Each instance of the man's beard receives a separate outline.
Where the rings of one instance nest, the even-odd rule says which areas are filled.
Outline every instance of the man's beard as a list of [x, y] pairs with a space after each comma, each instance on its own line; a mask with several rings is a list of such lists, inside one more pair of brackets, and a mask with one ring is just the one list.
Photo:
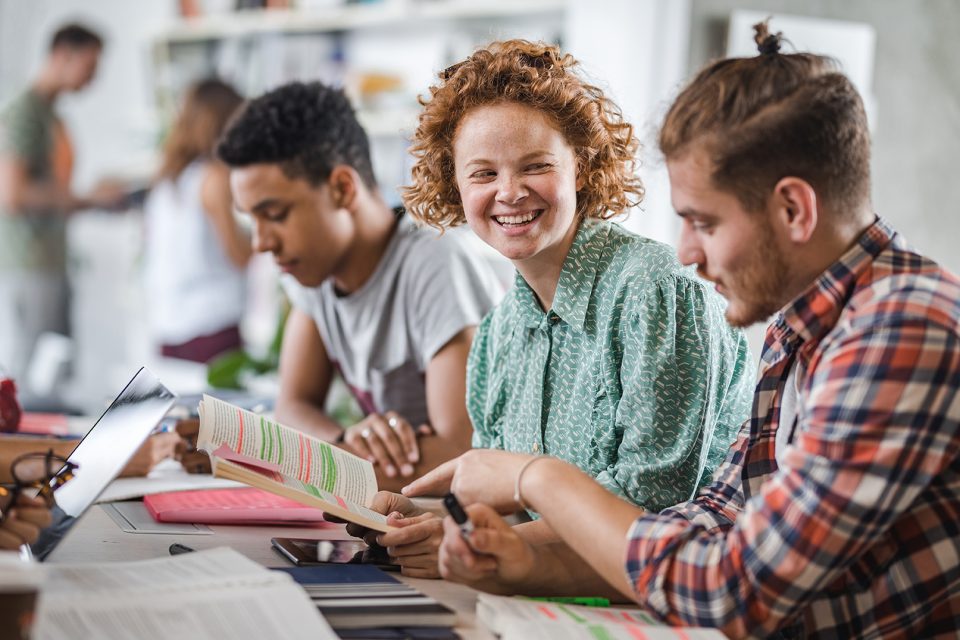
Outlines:
[[776, 249], [772, 231], [767, 224], [762, 224], [756, 241], [756, 245], [742, 263], [738, 265], [724, 281], [722, 285], [728, 296], [728, 306], [725, 316], [730, 325], [743, 328], [764, 321], [778, 311], [785, 304], [784, 291], [787, 286], [789, 268], [783, 257]]

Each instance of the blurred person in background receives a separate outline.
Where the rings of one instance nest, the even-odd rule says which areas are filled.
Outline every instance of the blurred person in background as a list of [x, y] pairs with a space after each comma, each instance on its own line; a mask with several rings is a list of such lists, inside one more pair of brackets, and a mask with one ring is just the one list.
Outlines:
[[114, 207], [122, 201], [123, 193], [115, 184], [101, 183], [89, 196], [79, 197], [70, 188], [73, 152], [66, 130], [54, 107], [60, 95], [84, 89], [94, 78], [103, 46], [103, 39], [88, 27], [70, 23], [56, 31], [40, 71], [29, 87], [0, 109], [0, 361], [15, 379], [24, 374], [38, 336], [47, 331], [68, 335], [69, 295], [66, 274], [66, 219], [68, 214], [88, 207]]
[[[64, 459], [69, 457], [79, 443], [80, 437], [35, 436], [15, 433], [2, 433], [0, 437], [0, 549], [17, 549], [21, 544], [34, 542], [42, 529], [51, 523], [50, 508], [46, 501], [27, 492], [15, 496], [11, 493], [15, 479], [13, 472], [14, 463], [31, 454], [50, 454]], [[145, 476], [163, 460], [174, 456], [180, 438], [177, 433], [158, 433], [150, 436], [135, 453], [121, 473], [121, 477]], [[31, 481], [43, 477], [43, 461], [34, 460], [18, 465], [18, 476], [23, 480]], [[54, 469], [59, 468], [59, 463], [55, 463]]]
[[213, 156], [213, 148], [231, 115], [244, 102], [236, 90], [220, 80], [206, 79], [189, 87], [180, 112], [167, 138], [157, 179], [146, 201], [146, 276], [152, 334], [163, 355], [204, 363], [223, 352], [241, 348], [240, 323], [244, 308], [245, 270], [252, 253], [250, 239], [235, 219], [230, 192], [228, 167]]

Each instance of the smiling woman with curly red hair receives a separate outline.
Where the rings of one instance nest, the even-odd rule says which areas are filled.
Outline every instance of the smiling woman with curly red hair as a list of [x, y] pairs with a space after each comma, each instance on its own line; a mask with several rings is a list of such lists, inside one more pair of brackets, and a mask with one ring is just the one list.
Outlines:
[[[468, 364], [468, 408], [474, 428], [473, 446], [554, 455], [577, 465], [614, 493], [654, 511], [688, 498], [721, 460], [747, 411], [752, 382], [745, 339], [725, 324], [722, 300], [679, 263], [672, 248], [628, 232], [609, 220], [640, 202], [644, 190], [635, 172], [637, 140], [615, 104], [579, 74], [575, 58], [550, 45], [514, 40], [493, 43], [444, 71], [426, 99], [413, 142], [413, 183], [404, 192], [409, 212], [420, 221], [442, 229], [466, 222], [481, 239], [513, 262], [517, 270], [514, 288], [478, 328]], [[439, 525], [398, 498], [382, 499], [375, 507], [399, 510], [409, 517], [393, 522], [401, 529], [379, 536], [402, 564], [406, 549], [422, 554]], [[538, 522], [520, 526], [529, 539], [550, 539], [551, 531]]]
[[574, 71], [578, 63], [570, 54], [562, 54], [555, 46], [514, 40], [494, 43], [441, 73], [442, 82], [431, 88], [431, 99], [425, 101], [411, 151], [419, 159], [413, 169], [413, 184], [405, 190], [407, 208], [423, 222], [441, 228], [462, 224], [465, 220], [459, 192], [454, 179], [453, 138], [465, 113], [480, 106], [510, 103], [533, 106], [546, 115], [575, 151], [578, 174], [584, 177], [584, 185], [577, 195], [577, 213], [587, 217], [611, 218], [640, 203], [644, 193], [642, 182], [635, 172], [638, 144], [631, 125], [624, 121], [619, 108], [596, 87], [588, 83]]

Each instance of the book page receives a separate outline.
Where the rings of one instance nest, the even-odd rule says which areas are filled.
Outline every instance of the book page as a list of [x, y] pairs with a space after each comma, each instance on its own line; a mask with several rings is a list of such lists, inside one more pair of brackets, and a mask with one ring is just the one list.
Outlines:
[[100, 593], [118, 590], [145, 590], [156, 591], [161, 589], [178, 590], [186, 588], [205, 588], [211, 584], [221, 585], [245, 582], [262, 582], [272, 576], [264, 567], [227, 546], [205, 551], [131, 562], [45, 564], [48, 578], [43, 593]]
[[115, 638], [231, 640], [248, 637], [318, 638], [324, 639], [337, 637], [301, 588], [285, 574], [270, 571], [232, 549], [221, 548], [144, 561], [100, 564], [47, 565], [49, 575], [41, 591], [33, 637], [42, 640], [75, 637]]
[[237, 453], [277, 465], [279, 472], [285, 476], [308, 484], [362, 506], [368, 506], [377, 490], [376, 477], [371, 463], [320, 440], [205, 394], [200, 406], [201, 423], [198, 439], [198, 448], [211, 453], [224, 443]]
[[277, 583], [254, 586], [235, 586], [212, 589], [199, 593], [193, 591], [180, 593], [164, 592], [157, 595], [118, 593], [105, 597], [71, 597], [66, 594], [41, 598], [32, 637], [38, 640], [59, 640], [76, 637], [99, 638], [136, 638], [143, 640], [235, 640], [242, 638], [286, 638], [298, 640], [324, 640], [338, 637], [302, 590], [292, 584]]
[[683, 628], [682, 633], [662, 624], [649, 614], [638, 608], [610, 607], [592, 607], [493, 595], [481, 593], [478, 597], [477, 616], [494, 634], [502, 636], [502, 640], [521, 640], [541, 638], [545, 640], [560, 640], [584, 638], [633, 638], [670, 639], [685, 638], [701, 640], [722, 640], [726, 637], [716, 630]]
[[217, 457], [213, 457], [213, 471], [215, 476], [238, 481], [293, 500], [305, 505], [321, 509], [327, 513], [358, 524], [367, 528], [385, 532], [393, 528], [387, 524], [386, 516], [346, 499], [299, 480], [289, 478], [281, 474], [261, 469], [256, 469]]
[[552, 621], [536, 621], [525, 620], [508, 622], [500, 636], [500, 640], [677, 640], [725, 640], [725, 636], [720, 631], [705, 629], [675, 629], [664, 626], [655, 626], [626, 623], [621, 624], [613, 623], [598, 624], [594, 623], [572, 624], [568, 622]]

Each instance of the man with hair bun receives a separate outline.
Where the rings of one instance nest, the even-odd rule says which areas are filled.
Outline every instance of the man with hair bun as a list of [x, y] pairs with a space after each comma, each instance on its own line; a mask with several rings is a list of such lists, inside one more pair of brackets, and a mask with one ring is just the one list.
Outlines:
[[[449, 517], [445, 522], [439, 565], [444, 576], [495, 591], [547, 595], [607, 594], [631, 598], [668, 624], [717, 627], [730, 637], [956, 638], [960, 606], [960, 279], [909, 247], [902, 236], [875, 214], [870, 200], [869, 137], [863, 105], [851, 82], [824, 56], [780, 52], [780, 37], [757, 25], [758, 57], [714, 61], [681, 92], [666, 116], [659, 140], [670, 174], [673, 205], [683, 221], [678, 253], [682, 262], [694, 265], [728, 299], [727, 321], [741, 327], [777, 314], [767, 333], [752, 413], [710, 484], [692, 500], [652, 514], [617, 499], [577, 468], [556, 459], [499, 452], [470, 452], [420, 480], [422, 485], [454, 485], [476, 529], [467, 543]], [[522, 504], [538, 512], [563, 541], [549, 547], [532, 547], [516, 534], [487, 504], [506, 510]]]
[[[372, 168], [368, 139], [344, 93], [317, 82], [286, 84], [249, 102], [232, 120], [217, 147], [217, 155], [230, 169], [230, 183], [234, 206], [252, 217], [254, 250], [271, 253], [284, 274], [282, 283], [294, 306], [286, 323], [280, 361], [280, 388], [276, 411], [277, 419], [325, 440], [334, 442], [374, 462], [380, 488], [394, 488], [470, 448], [471, 427], [464, 403], [466, 360], [476, 326], [498, 298], [499, 287], [491, 268], [459, 237], [416, 228], [402, 209], [391, 210], [379, 189]], [[366, 416], [360, 422], [343, 428], [323, 411], [334, 372], [340, 373]]]

